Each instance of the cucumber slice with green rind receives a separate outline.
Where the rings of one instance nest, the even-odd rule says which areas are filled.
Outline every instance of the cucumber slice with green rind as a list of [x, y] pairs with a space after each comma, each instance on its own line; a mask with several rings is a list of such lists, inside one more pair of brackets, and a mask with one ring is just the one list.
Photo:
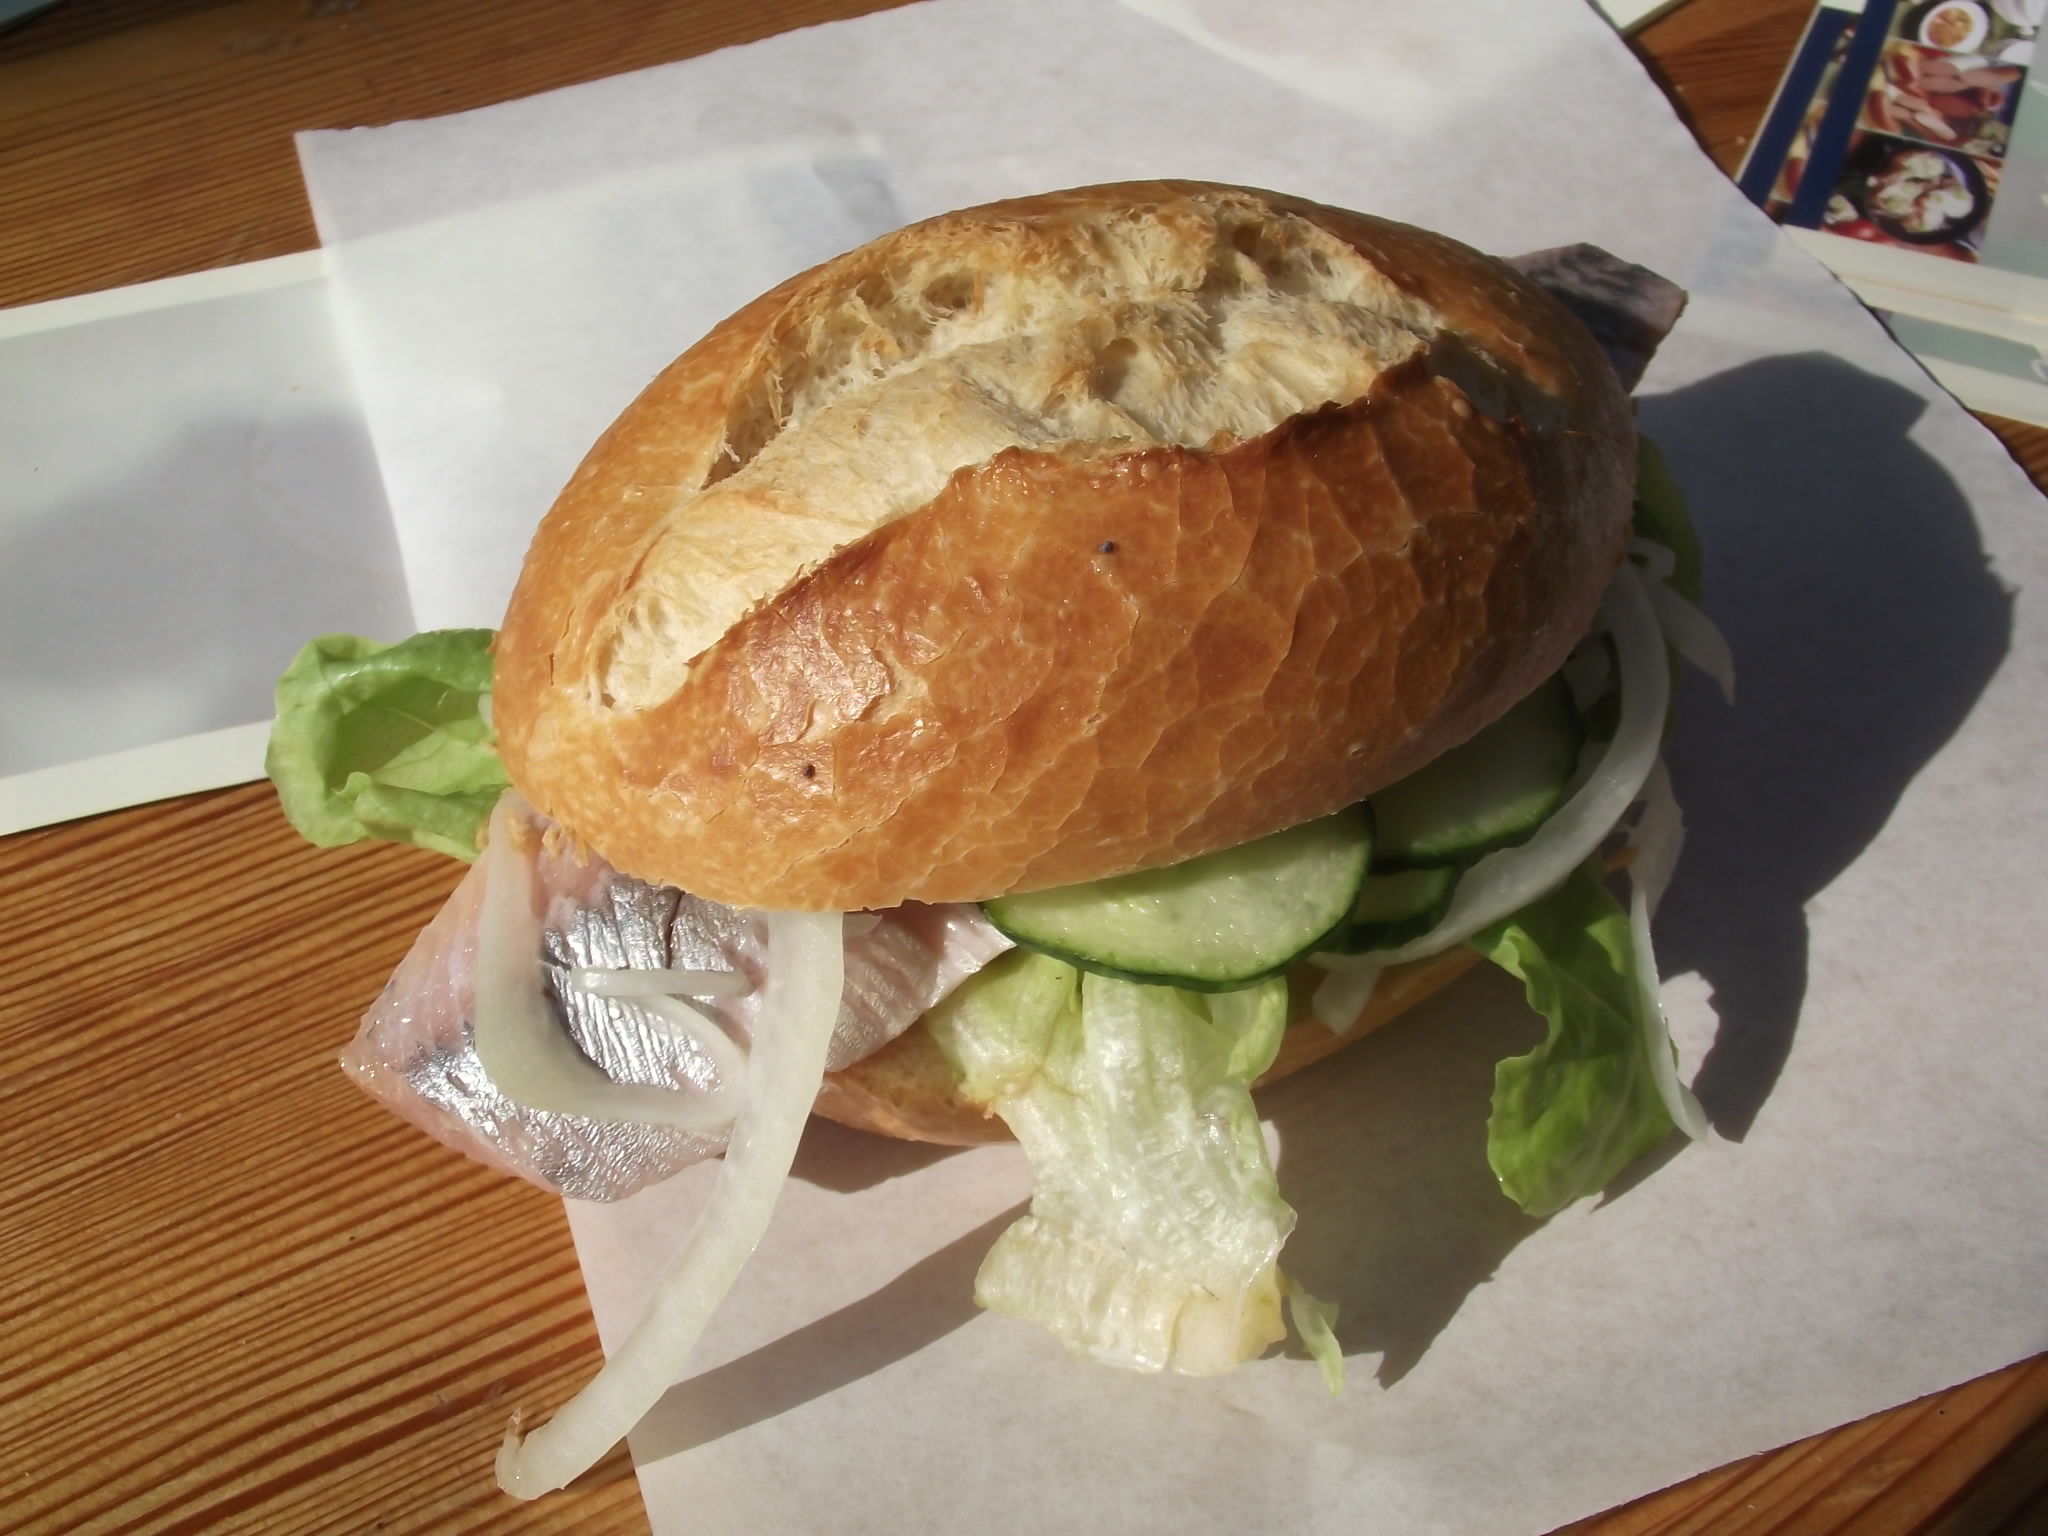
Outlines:
[[1349, 920], [1325, 947], [1337, 953], [1357, 953], [1396, 948], [1436, 927], [1448, 909], [1462, 870], [1454, 865], [1369, 875], [1362, 883]]
[[1210, 991], [1236, 990], [1275, 973], [1324, 946], [1332, 931], [1348, 923], [1372, 853], [1372, 816], [1360, 805], [1331, 816], [1169, 867], [1048, 891], [999, 898], [982, 905], [988, 918], [1014, 942], [1089, 970], [1130, 980]]
[[1566, 685], [1555, 676], [1469, 740], [1405, 778], [1375, 793], [1371, 801], [1376, 821], [1375, 872], [1466, 864], [1486, 853], [1525, 841], [1562, 801], [1576, 770], [1586, 733]]

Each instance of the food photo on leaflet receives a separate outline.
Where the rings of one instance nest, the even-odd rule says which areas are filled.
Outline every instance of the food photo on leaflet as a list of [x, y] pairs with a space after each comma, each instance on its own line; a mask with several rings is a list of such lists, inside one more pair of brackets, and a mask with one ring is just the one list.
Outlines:
[[1860, 124], [1872, 130], [1915, 139], [1979, 158], [2002, 158], [2026, 71], [2016, 64], [1993, 64], [1902, 41], [1888, 42], [1881, 56], [1880, 76], [1867, 96]]
[[2039, 0], [1952, 0], [1944, 5], [1816, 6], [1745, 156], [1737, 181], [1746, 194], [1849, 285], [1942, 385], [1975, 411], [2038, 425], [2048, 421], [2048, 392], [2036, 368], [2048, 321], [2048, 113], [2041, 86], [2027, 84], [2045, 11]]
[[1856, 12], [1825, 6], [1818, 8], [1740, 175], [1743, 186], [1774, 218], [1790, 225], [1961, 261], [1980, 261], [1983, 254], [2041, 20], [2040, 9], [2028, 3], [1993, 9], [1951, 0], [1938, 7], [1874, 4]]
[[1961, 261], [1974, 261], [1981, 250], [1985, 217], [1998, 193], [1997, 164], [1948, 154], [1927, 145], [1874, 134], [1859, 134], [1852, 140], [1836, 196], [1831, 201], [1822, 226], [1830, 233], [1874, 243], [1900, 245]]
[[[435, 631], [396, 646], [324, 636], [281, 681], [270, 768], [294, 824], [323, 844], [386, 835], [477, 861], [366, 1020], [345, 1062], [364, 1087], [449, 1144], [564, 1195], [613, 1200], [722, 1150], [712, 1204], [633, 1339], [547, 1428], [507, 1434], [499, 1479], [522, 1497], [560, 1487], [601, 1457], [656, 1402], [763, 1230], [810, 1108], [863, 1129], [946, 1145], [1017, 1135], [1039, 1188], [981, 1265], [976, 1302], [1046, 1326], [1076, 1357], [1148, 1371], [1220, 1373], [1294, 1336], [1335, 1392], [1344, 1378], [1332, 1313], [1280, 1265], [1295, 1214], [1280, 1197], [1250, 1090], [1361, 1035], [1484, 956], [1523, 982], [1548, 1037], [1500, 1066], [1486, 1146], [1505, 1196], [1539, 1218], [1601, 1188], [1675, 1132], [1706, 1134], [1664, 1028], [1649, 923], [1677, 862], [1683, 823], [1659, 757], [1678, 657], [1734, 687], [1728, 648], [1698, 606], [1701, 554], [1672, 477], [1634, 427], [1625, 395], [1684, 303], [1672, 284], [1589, 247], [1499, 263], [1424, 232], [1255, 190], [1163, 182], [1078, 190], [929, 220], [790, 281], [692, 347], [606, 434], [541, 527], [502, 631]], [[666, 507], [634, 493], [648, 476], [688, 488]]]

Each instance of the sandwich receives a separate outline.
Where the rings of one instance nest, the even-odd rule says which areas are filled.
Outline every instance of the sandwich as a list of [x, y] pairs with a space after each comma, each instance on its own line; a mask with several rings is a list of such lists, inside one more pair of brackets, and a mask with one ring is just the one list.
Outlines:
[[724, 321], [656, 379], [595, 445], [538, 528], [500, 631], [441, 631], [389, 646], [333, 635], [311, 643], [282, 681], [270, 766], [288, 814], [316, 842], [389, 835], [476, 861], [373, 1008], [343, 1062], [366, 1088], [453, 1146], [575, 1198], [618, 1198], [703, 1156], [724, 1156], [710, 1205], [631, 1340], [550, 1424], [501, 1448], [500, 1483], [524, 1497], [561, 1486], [608, 1450], [668, 1386], [763, 1230], [809, 1113], [913, 1140], [1020, 1140], [1038, 1181], [1030, 1213], [997, 1240], [976, 1282], [982, 1305], [1050, 1327], [1076, 1356], [1146, 1370], [1222, 1372], [1297, 1332], [1335, 1391], [1343, 1361], [1329, 1309], [1291, 1283], [1280, 1262], [1292, 1220], [1261, 1134], [1252, 1089], [1364, 1034], [1485, 957], [1521, 978], [1550, 1032], [1534, 1053], [1501, 1064], [1486, 1146], [1505, 1193], [1539, 1215], [1595, 1190], [1674, 1130], [1704, 1132], [1663, 1026], [1648, 922], [1676, 859], [1681, 823], [1661, 762], [1675, 652], [1728, 680], [1726, 649], [1698, 609], [1699, 551], [1668, 473], [1635, 432], [1628, 391], [1683, 299], [1659, 278], [1582, 246], [1505, 264], [1435, 234], [1270, 192], [1167, 181], [1079, 189], [975, 208], [913, 225], [785, 282]]

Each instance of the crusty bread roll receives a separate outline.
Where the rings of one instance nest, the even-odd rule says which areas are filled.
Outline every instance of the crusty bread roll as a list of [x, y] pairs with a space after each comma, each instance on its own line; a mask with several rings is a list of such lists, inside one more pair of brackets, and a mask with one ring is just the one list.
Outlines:
[[495, 715], [510, 776], [534, 804], [630, 874], [742, 906], [821, 910], [979, 899], [1165, 864], [1257, 837], [1353, 803], [1470, 735], [1557, 667], [1586, 625], [1620, 553], [1630, 510], [1635, 434], [1621, 384], [1582, 326], [1512, 269], [1436, 235], [1270, 193], [1187, 182], [1086, 188], [973, 209], [914, 225], [792, 279], [730, 317], [656, 379], [595, 446], [539, 529], [498, 641]]

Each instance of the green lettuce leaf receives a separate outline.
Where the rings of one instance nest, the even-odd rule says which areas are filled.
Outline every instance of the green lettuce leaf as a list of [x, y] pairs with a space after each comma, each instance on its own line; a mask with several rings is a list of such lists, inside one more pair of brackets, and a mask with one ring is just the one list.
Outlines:
[[492, 630], [434, 630], [390, 646], [347, 634], [321, 636], [307, 643], [280, 679], [265, 765], [289, 821], [305, 838], [319, 846], [337, 846], [372, 837], [412, 843], [468, 860], [476, 858], [478, 834], [508, 782], [488, 723]]
[[926, 1018], [928, 1028], [975, 1098], [992, 1104], [1014, 1132], [1033, 1164], [1037, 1184], [1029, 1214], [1000, 1236], [977, 1275], [976, 1301], [986, 1308], [1042, 1323], [1077, 1356], [1133, 1368], [1207, 1375], [1229, 1370], [1284, 1337], [1277, 1257], [1295, 1217], [1280, 1195], [1248, 1088], [1276, 1054], [1288, 1012], [1284, 978], [1230, 993], [1200, 993], [1082, 973], [1052, 957], [1016, 950], [981, 972]]
[[1653, 1036], [1642, 1019], [1628, 916], [1603, 884], [1597, 863], [1589, 863], [1544, 897], [1473, 937], [1471, 945], [1524, 983], [1529, 1003], [1548, 1020], [1547, 1038], [1535, 1051], [1497, 1064], [1487, 1155], [1504, 1191], [1530, 1214], [1544, 1217], [1606, 1186], [1622, 1169], [1663, 1140], [1674, 1127], [1656, 1087], [1647, 1053]]
[[[1638, 465], [1630, 533], [1668, 548], [1675, 558], [1666, 586], [1697, 608], [1701, 604], [1704, 553], [1682, 492], [1656, 443], [1638, 434]], [[1600, 744], [1612, 740], [1619, 714], [1619, 693], [1610, 689], [1582, 707], [1582, 720], [1589, 739]], [[1683, 661], [1674, 647], [1669, 649], [1670, 675], [1675, 698]], [[1667, 743], [1676, 725], [1676, 707], [1668, 712], [1664, 735]], [[1611, 638], [1599, 642], [1608, 648], [1613, 669]]]
[[1334, 1397], [1340, 1395], [1345, 1380], [1345, 1369], [1341, 1343], [1335, 1331], [1338, 1306], [1315, 1297], [1282, 1271], [1280, 1279], [1289, 1317], [1305, 1350], [1317, 1364], [1327, 1391]]
[[1667, 584], [1671, 590], [1696, 607], [1702, 604], [1704, 559], [1703, 548], [1690, 517], [1685, 499], [1659, 448], [1650, 439], [1638, 435], [1639, 458], [1632, 523], [1632, 532], [1672, 550], [1676, 563]]

